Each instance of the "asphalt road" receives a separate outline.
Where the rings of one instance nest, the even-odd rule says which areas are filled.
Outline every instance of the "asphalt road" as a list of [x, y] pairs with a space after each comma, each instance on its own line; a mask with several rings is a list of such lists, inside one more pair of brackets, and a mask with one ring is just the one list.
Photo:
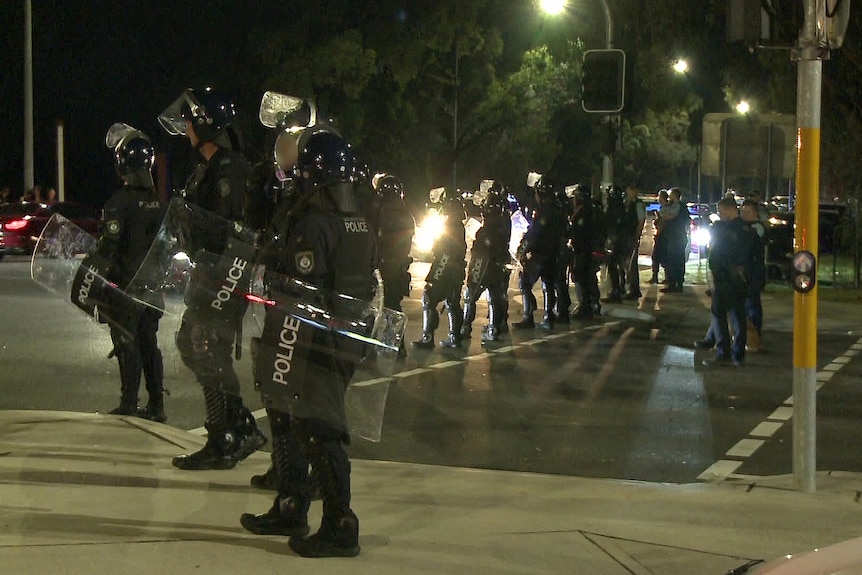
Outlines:
[[[695, 352], [690, 342], [703, 336], [708, 320], [708, 301], [701, 286], [686, 287], [686, 293], [663, 296], [652, 286], [642, 286], [647, 296], [639, 303], [610, 306], [599, 320], [544, 330], [513, 331], [498, 344], [484, 348], [476, 336], [460, 350], [411, 350], [405, 360], [385, 354], [362, 368], [356, 379], [361, 400], [387, 388], [378, 381], [389, 381], [380, 442], [355, 439], [350, 448], [352, 457], [584, 476], [681, 483], [732, 475], [772, 475], [792, 472], [792, 421], [786, 417], [792, 386], [792, 308], [790, 298], [779, 289], [766, 293], [767, 327], [764, 334], [770, 353], [750, 355], [743, 368], [703, 368], [700, 364], [709, 352]], [[117, 405], [120, 380], [115, 360], [106, 358], [112, 346], [107, 331], [31, 280], [27, 260], [7, 257], [0, 264], [0, 409], [38, 409], [106, 412]], [[862, 459], [854, 445], [860, 428], [862, 362], [854, 357], [859, 335], [852, 330], [854, 319], [839, 311], [837, 321], [825, 323], [819, 337], [818, 366], [825, 381], [818, 394], [818, 469], [862, 471]], [[202, 395], [191, 374], [180, 363], [172, 342], [179, 318], [168, 313], [163, 320], [158, 338], [165, 356], [168, 423], [183, 429], [201, 429], [204, 417]], [[413, 297], [403, 303], [409, 318], [407, 341], [419, 338], [422, 265], [415, 266]], [[251, 383], [248, 353], [237, 364], [248, 406], [259, 411], [261, 403]], [[511, 321], [518, 319], [521, 304], [512, 289]], [[691, 262], [688, 277], [698, 283], [697, 261]], [[444, 339], [447, 324], [444, 316], [436, 339]], [[360, 423], [375, 423], [367, 411]], [[264, 411], [256, 412], [268, 432]], [[482, 305], [476, 317], [485, 317]]]

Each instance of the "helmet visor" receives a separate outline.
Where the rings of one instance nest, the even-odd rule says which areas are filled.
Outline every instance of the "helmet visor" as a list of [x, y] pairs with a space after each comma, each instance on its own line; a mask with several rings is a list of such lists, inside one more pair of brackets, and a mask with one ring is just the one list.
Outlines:
[[262, 125], [271, 128], [282, 128], [288, 131], [295, 131], [312, 126], [318, 121], [315, 106], [301, 98], [267, 90], [262, 96], [259, 112], [259, 119]]
[[129, 135], [133, 133], [140, 133], [138, 130], [124, 123], [116, 123], [111, 126], [107, 132], [105, 140], [106, 146], [110, 149], [114, 149]]
[[200, 106], [190, 89], [187, 89], [157, 117], [160, 124], [167, 133], [172, 136], [186, 136], [186, 131], [187, 123], [191, 118], [200, 114]]

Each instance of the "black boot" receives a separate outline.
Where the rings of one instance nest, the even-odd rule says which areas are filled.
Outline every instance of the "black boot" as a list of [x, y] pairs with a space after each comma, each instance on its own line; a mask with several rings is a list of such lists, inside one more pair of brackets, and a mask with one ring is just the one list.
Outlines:
[[312, 462], [312, 467], [317, 474], [323, 498], [323, 518], [318, 532], [306, 538], [291, 537], [289, 545], [296, 553], [304, 557], [353, 557], [359, 554], [359, 520], [350, 508], [350, 465], [343, 447], [339, 441], [326, 441], [318, 444], [314, 450]]
[[159, 393], [158, 395], [150, 395], [143, 416], [147, 419], [161, 423], [166, 422], [167, 418], [164, 407], [164, 401], [163, 394]]
[[241, 514], [240, 521], [243, 527], [253, 533], [260, 535], [281, 535], [291, 537], [303, 537], [311, 531], [307, 521], [308, 502], [304, 504], [294, 497], [285, 497], [277, 495], [273, 505], [266, 513], [258, 515], [247, 513]]
[[121, 397], [119, 406], [107, 413], [114, 415], [140, 416], [142, 412], [138, 407], [138, 393], [140, 385], [141, 373], [140, 357], [126, 340], [119, 336], [115, 336], [112, 331], [112, 338], [114, 342], [113, 354], [117, 357], [121, 383]]
[[483, 343], [490, 342], [494, 342], [498, 340], [498, 330], [499, 318], [497, 317], [499, 314], [499, 310], [497, 304], [492, 301], [489, 306], [489, 323], [483, 333], [481, 338]]
[[137, 405], [137, 401], [129, 400], [125, 399], [121, 399], [120, 403], [118, 407], [108, 412], [109, 414], [116, 415], [120, 415], [139, 416], [139, 409]]
[[439, 318], [437, 310], [432, 307], [430, 308], [423, 306], [423, 325], [421, 338], [417, 341], [412, 342], [413, 347], [424, 349], [432, 349], [434, 346], [434, 331], [439, 323]]
[[179, 456], [172, 458], [172, 465], [183, 470], [209, 470], [216, 469], [221, 470], [232, 469], [241, 460], [240, 456], [241, 448], [239, 439], [231, 432], [223, 428], [219, 429], [213, 427], [207, 423], [208, 437], [205, 446], [199, 451], [189, 454]]
[[257, 489], [273, 491], [277, 490], [277, 480], [275, 467], [272, 463], [265, 473], [260, 475], [253, 475], [250, 480], [250, 486]]
[[462, 310], [452, 305], [447, 307], [447, 313], [449, 324], [449, 335], [447, 339], [440, 342], [440, 346], [446, 348], [461, 348]]
[[359, 521], [356, 515], [351, 511], [337, 519], [323, 518], [321, 526], [315, 534], [305, 538], [291, 537], [289, 541], [290, 548], [300, 556], [308, 558], [343, 557], [354, 557], [360, 554], [359, 535]]
[[156, 349], [144, 354], [142, 368], [148, 394], [148, 402], [142, 416], [150, 420], [162, 423], [166, 422], [167, 418], [164, 407], [164, 397], [165, 391], [163, 386], [164, 376], [163, 359], [160, 350]]
[[229, 427], [226, 417], [226, 397], [224, 392], [204, 385], [203, 390], [205, 400], [207, 415], [205, 426], [208, 431], [207, 442], [201, 450], [193, 453], [174, 457], [171, 464], [180, 469], [187, 470], [232, 469], [240, 459], [241, 443], [234, 431]]
[[235, 431], [240, 443], [240, 461], [244, 459], [265, 445], [268, 441], [266, 437], [259, 428], [254, 417], [248, 408], [243, 405], [240, 397], [228, 395], [227, 400], [228, 409], [227, 414], [228, 420]]

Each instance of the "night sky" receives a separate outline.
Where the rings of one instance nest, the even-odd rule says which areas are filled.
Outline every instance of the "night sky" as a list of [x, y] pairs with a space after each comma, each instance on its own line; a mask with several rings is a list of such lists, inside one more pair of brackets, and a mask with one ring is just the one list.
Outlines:
[[[116, 186], [111, 156], [103, 141], [107, 129], [113, 122], [124, 122], [145, 131], [162, 150], [171, 144], [157, 125], [156, 116], [186, 87], [212, 86], [234, 96], [240, 113], [256, 117], [262, 91], [259, 80], [249, 81], [247, 71], [255, 69], [248, 46], [254, 37], [276, 28], [278, 18], [289, 13], [290, 1], [158, 0], [135, 2], [124, 0], [88, 0], [82, 3], [65, 0], [33, 0], [33, 42], [35, 181], [44, 187], [56, 185], [56, 123], [62, 119], [66, 137], [66, 199], [101, 206]], [[17, 197], [23, 190], [24, 105], [23, 100], [24, 56], [24, 0], [3, 0], [0, 4], [0, 57], [3, 71], [0, 81], [3, 113], [0, 117], [0, 186], [9, 186]]]

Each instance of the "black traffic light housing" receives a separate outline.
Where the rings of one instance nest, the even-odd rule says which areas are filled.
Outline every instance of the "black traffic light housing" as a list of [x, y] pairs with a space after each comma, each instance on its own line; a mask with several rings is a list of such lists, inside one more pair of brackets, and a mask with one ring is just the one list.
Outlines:
[[794, 290], [800, 293], [807, 293], [814, 289], [816, 282], [817, 267], [816, 258], [810, 251], [803, 250], [795, 253], [791, 261], [791, 283]]
[[583, 57], [582, 80], [582, 104], [584, 111], [592, 113], [617, 113], [623, 109], [625, 92], [625, 51], [616, 49], [604, 49], [600, 50], [587, 50]]

